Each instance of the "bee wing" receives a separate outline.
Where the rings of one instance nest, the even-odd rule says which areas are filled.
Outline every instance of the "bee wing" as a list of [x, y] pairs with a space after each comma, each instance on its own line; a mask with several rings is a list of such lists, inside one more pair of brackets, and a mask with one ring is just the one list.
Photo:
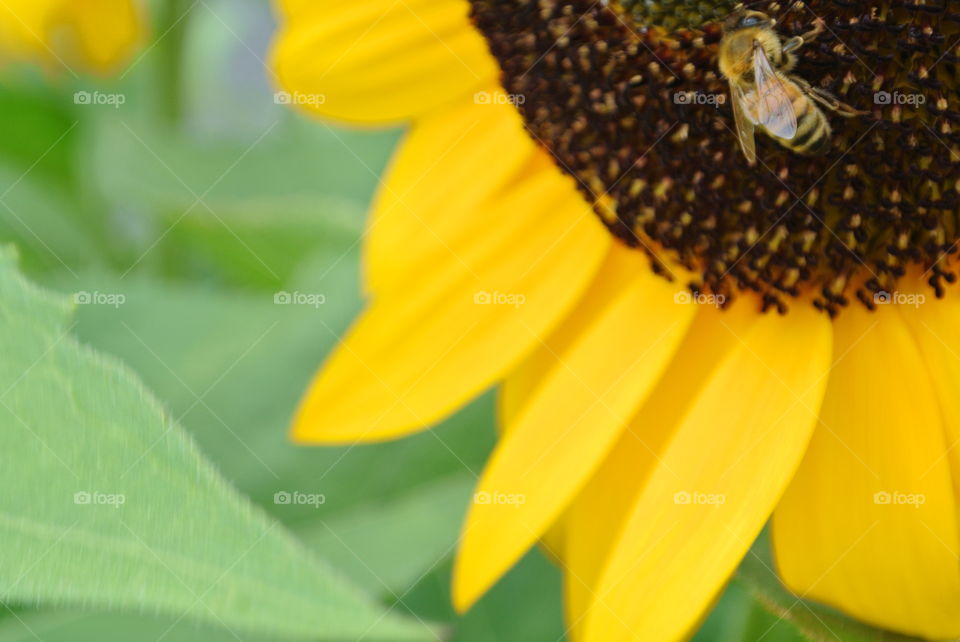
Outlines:
[[754, 71], [757, 97], [756, 122], [764, 127], [771, 135], [784, 139], [792, 139], [797, 133], [797, 123], [796, 116], [791, 99], [783, 82], [772, 67], [761, 45], [757, 42], [754, 46]]
[[756, 160], [755, 137], [754, 138], [755, 122], [752, 117], [745, 113], [745, 107], [749, 108], [749, 103], [744, 91], [739, 85], [731, 84], [732, 103], [736, 132], [743, 152], [749, 164], [753, 165]]

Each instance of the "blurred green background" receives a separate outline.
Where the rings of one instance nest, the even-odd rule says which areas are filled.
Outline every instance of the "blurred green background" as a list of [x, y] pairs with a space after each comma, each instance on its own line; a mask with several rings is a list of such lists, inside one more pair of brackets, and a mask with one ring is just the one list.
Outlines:
[[[123, 305], [78, 305], [74, 333], [84, 342], [129, 364], [198, 442], [202, 451], [237, 489], [292, 530], [307, 545], [395, 611], [446, 624], [450, 640], [562, 641], [560, 572], [538, 551], [534, 551], [469, 614], [458, 618], [449, 607], [449, 581], [458, 532], [476, 477], [495, 440], [492, 394], [488, 394], [433, 431], [391, 444], [325, 449], [296, 448], [287, 441], [287, 424], [304, 386], [360, 308], [359, 262], [365, 213], [401, 131], [348, 131], [300, 115], [276, 103], [266, 57], [275, 26], [269, 3], [255, 0], [210, 0], [198, 3], [171, 1], [154, 6], [151, 39], [123, 74], [106, 80], [20, 67], [4, 71], [0, 96], [0, 235], [18, 248], [28, 277], [59, 292], [122, 295]], [[0, 641], [240, 640], [236, 632], [156, 616], [0, 608]], [[789, 640], [798, 638], [792, 624], [779, 621], [755, 603], [741, 584], [733, 583], [697, 637], [702, 640]], [[276, 505], [274, 493], [296, 490], [325, 496], [320, 507]], [[75, 103], [76, 91], [124, 96], [123, 105]], [[275, 304], [280, 292], [322, 295], [322, 305]]]

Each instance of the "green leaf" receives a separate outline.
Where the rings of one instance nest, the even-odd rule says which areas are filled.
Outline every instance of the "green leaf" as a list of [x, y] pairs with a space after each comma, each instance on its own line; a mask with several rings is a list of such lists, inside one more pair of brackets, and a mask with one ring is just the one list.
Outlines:
[[[419, 575], [452, 553], [472, 484], [493, 444], [493, 396], [487, 395], [438, 427], [399, 442], [334, 448], [306, 448], [288, 439], [288, 423], [304, 388], [359, 308], [354, 255], [334, 266], [338, 254], [327, 252], [325, 261], [309, 261], [293, 290], [325, 294], [327, 303], [319, 307], [274, 304], [273, 294], [216, 290], [204, 285], [165, 284], [146, 278], [119, 279], [108, 275], [82, 274], [79, 282], [66, 278], [59, 286], [93, 292], [122, 292], [126, 298], [123, 306], [82, 305], [76, 332], [89, 343], [130, 363], [163, 398], [233, 483], [302, 536], [311, 548], [319, 547], [325, 558], [371, 589], [388, 596], [406, 589]], [[323, 493], [326, 502], [319, 507], [274, 504], [275, 492]], [[368, 565], [366, 569], [351, 552], [351, 548]]]
[[[12, 252], [0, 253], [0, 402], [0, 445], [5, 461], [0, 470], [0, 600], [9, 604], [137, 610], [198, 618], [229, 629], [319, 639], [367, 637], [378, 639], [430, 639], [427, 628], [384, 612], [307, 551], [293, 537], [227, 486], [170, 416], [125, 367], [78, 344], [70, 335], [68, 303], [28, 284], [16, 271]], [[124, 302], [115, 294], [100, 292], [80, 296], [107, 306]]]
[[[188, 618], [163, 617], [143, 614], [109, 613], [74, 611], [28, 611], [10, 612], [4, 611], [8, 616], [0, 620], [0, 642], [65, 642], [91, 641], [108, 642], [154, 641], [159, 642], [237, 642], [237, 635], [224, 627], [216, 627]], [[243, 642], [289, 642], [290, 638], [242, 635]]]

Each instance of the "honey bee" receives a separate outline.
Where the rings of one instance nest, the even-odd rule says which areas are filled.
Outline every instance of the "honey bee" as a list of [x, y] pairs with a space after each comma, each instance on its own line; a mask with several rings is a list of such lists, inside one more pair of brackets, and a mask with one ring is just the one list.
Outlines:
[[756, 162], [754, 131], [759, 127], [784, 147], [802, 155], [817, 155], [825, 153], [830, 147], [832, 131], [826, 116], [817, 103], [842, 116], [850, 117], [866, 113], [842, 103], [827, 91], [813, 86], [801, 77], [790, 73], [796, 63], [794, 52], [824, 30], [823, 22], [818, 19], [809, 32], [783, 41], [774, 28], [776, 22], [764, 13], [739, 8], [724, 20], [718, 54], [719, 69], [729, 83], [737, 135], [744, 154], [751, 166]]

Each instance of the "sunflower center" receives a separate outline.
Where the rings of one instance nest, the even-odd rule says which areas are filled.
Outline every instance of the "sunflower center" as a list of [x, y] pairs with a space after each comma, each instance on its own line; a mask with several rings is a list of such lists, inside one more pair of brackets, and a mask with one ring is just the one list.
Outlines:
[[755, 136], [757, 163], [750, 166], [737, 140], [728, 84], [718, 72], [719, 21], [732, 7], [688, 0], [621, 0], [620, 4], [582, 0], [471, 0], [473, 18], [500, 64], [505, 92], [525, 97], [516, 101], [532, 137], [551, 153], [560, 169], [572, 175], [614, 236], [648, 254], [656, 271], [677, 263], [697, 276], [688, 284], [692, 292], [722, 294], [730, 302], [738, 293], [755, 292], [765, 307], [785, 311], [791, 298], [803, 297], [833, 315], [855, 298], [871, 309], [910, 270], [920, 272], [939, 298], [954, 281], [953, 259], [960, 236], [960, 130], [957, 64], [960, 60], [960, 16], [943, 0], [939, 4], [869, 3], [858, 0], [811, 0], [794, 4], [754, 3], [749, 7], [775, 18], [780, 41], [810, 32], [816, 18], [824, 21], [821, 33], [796, 51], [797, 64], [790, 74], [866, 113], [848, 118], [820, 106], [832, 129], [819, 156], [801, 155], [758, 129]]

